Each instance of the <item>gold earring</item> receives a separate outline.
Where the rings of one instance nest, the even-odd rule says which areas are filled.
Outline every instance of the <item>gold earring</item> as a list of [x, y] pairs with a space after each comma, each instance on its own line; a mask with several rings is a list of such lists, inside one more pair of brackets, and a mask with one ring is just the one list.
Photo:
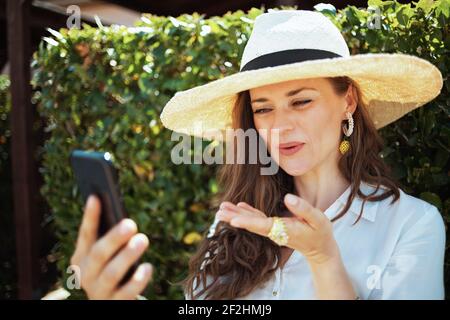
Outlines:
[[343, 142], [342, 140], [339, 146], [339, 149], [341, 153], [341, 154], [345, 154], [350, 149], [350, 145], [349, 141], [344, 139]]
[[343, 125], [344, 140], [340, 142], [339, 149], [342, 155], [343, 154], [344, 154], [350, 150], [350, 143], [348, 139], [352, 133], [354, 128], [354, 121], [351, 113], [347, 112], [346, 114], [348, 122], [348, 128], [344, 127]]

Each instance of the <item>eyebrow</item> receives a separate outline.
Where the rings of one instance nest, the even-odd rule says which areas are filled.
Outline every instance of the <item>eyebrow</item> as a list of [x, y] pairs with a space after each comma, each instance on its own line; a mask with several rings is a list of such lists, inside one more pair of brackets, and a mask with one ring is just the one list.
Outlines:
[[[312, 90], [316, 90], [317, 89], [304, 87], [302, 88], [296, 89], [288, 92], [284, 95], [287, 97], [293, 96], [297, 94], [303, 90], [308, 89]], [[257, 99], [251, 100], [251, 103], [262, 102], [266, 102], [269, 100], [266, 98], [259, 98]]]

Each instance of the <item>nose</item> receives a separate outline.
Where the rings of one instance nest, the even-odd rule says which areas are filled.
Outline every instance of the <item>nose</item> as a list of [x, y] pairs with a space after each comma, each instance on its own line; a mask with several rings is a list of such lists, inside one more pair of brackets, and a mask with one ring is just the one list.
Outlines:
[[288, 110], [282, 109], [283, 110], [278, 110], [274, 112], [274, 116], [272, 125], [271, 129], [276, 130], [278, 130], [281, 136], [284, 132], [287, 132], [294, 129], [293, 117], [292, 116]]

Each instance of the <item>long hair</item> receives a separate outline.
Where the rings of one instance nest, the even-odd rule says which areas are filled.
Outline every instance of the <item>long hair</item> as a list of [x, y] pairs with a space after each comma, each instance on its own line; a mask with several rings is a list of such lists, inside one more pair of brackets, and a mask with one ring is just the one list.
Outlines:
[[[189, 274], [183, 282], [185, 292], [192, 300], [202, 296], [207, 299], [232, 299], [245, 296], [271, 278], [278, 267], [281, 255], [280, 247], [269, 239], [244, 230], [235, 228], [224, 222], [219, 222], [213, 236], [204, 238], [189, 263]], [[391, 175], [390, 169], [379, 156], [383, 143], [362, 100], [361, 92], [357, 84], [348, 77], [329, 78], [335, 92], [339, 95], [344, 95], [352, 84], [359, 102], [354, 113], [354, 130], [349, 139], [352, 148], [339, 159], [339, 169], [351, 185], [351, 192], [343, 209], [330, 221], [335, 221], [343, 216], [348, 210], [354, 198], [358, 195], [363, 201], [360, 213], [355, 223], [359, 221], [366, 201], [380, 201], [393, 195], [393, 203], [399, 198], [398, 184]], [[216, 208], [221, 201], [229, 201], [233, 203], [246, 202], [270, 216], [279, 216], [285, 209], [283, 199], [286, 193], [295, 193], [293, 177], [280, 168], [275, 175], [260, 175], [261, 164], [243, 164], [224, 164], [219, 168], [218, 180], [221, 191], [215, 199]], [[233, 127], [245, 130], [255, 128], [251, 108], [249, 90], [239, 93], [232, 112]], [[376, 185], [376, 190], [367, 196], [358, 189], [362, 181]], [[385, 192], [375, 196], [381, 186], [384, 186]]]

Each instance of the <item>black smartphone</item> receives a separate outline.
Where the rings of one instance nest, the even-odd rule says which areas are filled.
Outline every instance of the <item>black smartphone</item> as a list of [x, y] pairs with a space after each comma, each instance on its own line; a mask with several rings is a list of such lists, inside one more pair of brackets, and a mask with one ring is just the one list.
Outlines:
[[[120, 190], [118, 180], [118, 173], [114, 166], [111, 153], [80, 150], [76, 150], [71, 151], [70, 158], [71, 165], [84, 203], [86, 202], [89, 195], [94, 194], [100, 199], [101, 207], [100, 223], [98, 233], [98, 239], [102, 236], [115, 225], [127, 216]], [[132, 275], [136, 269], [138, 262], [136, 262], [119, 284], [125, 283]]]

